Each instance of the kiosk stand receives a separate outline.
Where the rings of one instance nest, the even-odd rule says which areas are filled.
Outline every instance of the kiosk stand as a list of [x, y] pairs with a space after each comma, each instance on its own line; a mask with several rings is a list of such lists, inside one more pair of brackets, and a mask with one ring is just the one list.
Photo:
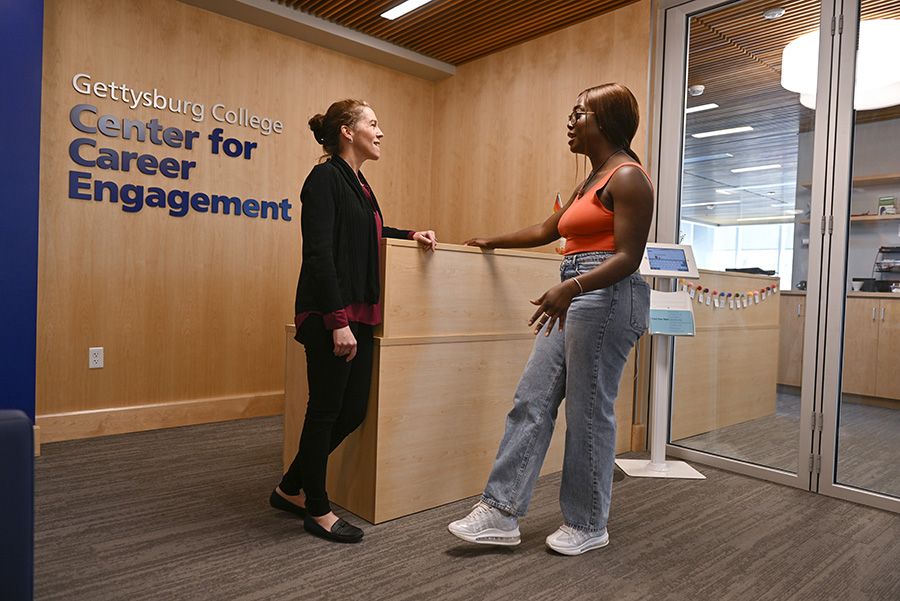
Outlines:
[[694, 336], [694, 325], [691, 299], [686, 292], [679, 291], [669, 292], [671, 278], [700, 279], [690, 245], [648, 243], [640, 270], [642, 276], [658, 278], [662, 291], [651, 291], [650, 315], [650, 334], [656, 336], [659, 343], [652, 365], [653, 373], [650, 403], [650, 460], [616, 459], [616, 464], [629, 476], [644, 477], [690, 479], [706, 479], [702, 474], [684, 462], [678, 461], [666, 462], [665, 450], [669, 419], [667, 388], [661, 384], [661, 375], [669, 372], [674, 344], [674, 336], [685, 335]]

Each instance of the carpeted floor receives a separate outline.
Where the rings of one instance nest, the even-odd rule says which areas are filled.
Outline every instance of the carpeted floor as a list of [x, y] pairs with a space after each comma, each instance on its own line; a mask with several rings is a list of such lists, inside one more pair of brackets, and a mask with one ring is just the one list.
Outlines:
[[36, 459], [35, 596], [36, 600], [99, 601], [416, 600], [678, 600], [874, 600], [900, 600], [900, 515], [894, 514], [702, 466], [706, 481], [626, 478], [614, 484], [609, 547], [577, 557], [563, 557], [546, 550], [543, 541], [561, 522], [557, 501], [559, 475], [540, 479], [529, 516], [521, 521], [523, 544], [512, 548], [481, 547], [464, 543], [447, 533], [445, 524], [464, 515], [476, 500], [468, 499], [373, 527], [337, 508], [338, 513], [364, 528], [367, 535], [359, 545], [336, 545], [304, 533], [301, 520], [269, 508], [266, 499], [280, 476], [282, 424], [281, 416], [42, 445], [42, 456]]
[[[848, 402], [843, 402], [840, 410], [837, 472], [836, 483], [889, 495], [900, 496], [900, 446], [896, 442], [900, 436], [900, 411]], [[776, 411], [773, 415], [741, 423], [677, 441], [680, 446], [790, 472], [797, 473], [797, 447], [800, 425], [800, 398], [798, 394], [779, 392], [776, 398]]]

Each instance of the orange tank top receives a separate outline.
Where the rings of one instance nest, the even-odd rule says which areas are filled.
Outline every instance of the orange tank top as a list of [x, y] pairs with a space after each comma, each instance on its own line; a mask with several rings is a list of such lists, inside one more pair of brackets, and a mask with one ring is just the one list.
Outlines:
[[575, 200], [562, 216], [558, 224], [559, 235], [566, 238], [564, 254], [568, 255], [583, 252], [615, 250], [614, 229], [614, 213], [606, 208], [600, 201], [600, 193], [618, 169], [626, 165], [635, 165], [648, 177], [645, 170], [636, 162], [627, 162], [618, 165], [607, 174], [593, 187]]

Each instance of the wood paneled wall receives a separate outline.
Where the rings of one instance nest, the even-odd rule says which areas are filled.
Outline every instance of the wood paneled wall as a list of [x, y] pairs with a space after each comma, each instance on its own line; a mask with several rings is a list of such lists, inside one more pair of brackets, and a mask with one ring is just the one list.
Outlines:
[[565, 201], [585, 173], [583, 160], [570, 153], [567, 144], [566, 120], [580, 91], [605, 82], [619, 82], [632, 90], [641, 108], [641, 123], [632, 146], [646, 165], [648, 74], [651, 24], [651, 2], [646, 0], [459, 67], [456, 75], [435, 85], [432, 221], [441, 238], [457, 244], [476, 236], [484, 236], [513, 231], [542, 221], [551, 214], [557, 192]]
[[[321, 152], [306, 124], [308, 118], [342, 97], [364, 98], [373, 106], [385, 132], [382, 159], [362, 167], [380, 200], [388, 225], [422, 229], [430, 224], [430, 171], [433, 84], [170, 0], [127, 3], [114, 0], [46, 0], [43, 86], [36, 408], [43, 441], [280, 412], [284, 383], [283, 325], [292, 321], [294, 292], [300, 263], [299, 188]], [[121, 204], [68, 199], [68, 171], [90, 171], [95, 179], [276, 201], [291, 199], [290, 221], [194, 213], [172, 218], [165, 209], [145, 207], [138, 213], [125, 213]], [[193, 151], [80, 132], [69, 122], [69, 110], [78, 103], [94, 104], [99, 114], [146, 121], [157, 117], [163, 126], [201, 132]], [[97, 146], [197, 162], [188, 180], [80, 167], [69, 157], [69, 144], [78, 137], [95, 138]], [[117, 84], [205, 104], [205, 118], [199, 124], [187, 116], [76, 93], [71, 82], [77, 73], [89, 73], [93, 81]], [[283, 121], [285, 133], [266, 136], [251, 128], [215, 122], [209, 112], [216, 103]], [[259, 143], [250, 160], [210, 154], [207, 137], [214, 127], [224, 127], [224, 136]], [[88, 348], [98, 346], [105, 349], [105, 367], [88, 370]], [[86, 148], [82, 155], [95, 158], [98, 149]]]
[[[283, 326], [292, 320], [294, 291], [300, 262], [299, 187], [320, 153], [305, 122], [340, 97], [368, 99], [386, 135], [380, 161], [363, 166], [391, 226], [436, 229], [439, 241], [459, 243], [470, 237], [505, 232], [539, 222], [551, 212], [556, 192], [567, 196], [583, 168], [567, 150], [565, 121], [578, 91], [601, 82], [618, 81], [631, 88], [646, 114], [651, 4], [647, 0], [461, 67], [453, 78], [434, 84], [170, 0], [125, 3], [114, 0], [46, 0], [42, 114], [36, 411], [43, 442], [279, 412], [284, 384]], [[290, 222], [190, 212], [180, 219], [154, 207], [127, 214], [118, 203], [68, 199], [69, 170], [91, 171], [93, 179], [277, 201], [287, 197], [292, 205]], [[81, 133], [69, 122], [69, 110], [79, 102], [97, 105], [99, 113], [201, 132], [194, 151]], [[93, 137], [102, 147], [198, 162], [188, 181], [77, 166], [69, 156], [69, 144], [77, 137]], [[205, 121], [196, 124], [189, 116], [78, 94], [71, 84], [76, 73], [89, 73], [94, 82], [114, 83], [205, 104]], [[214, 122], [209, 112], [216, 102], [284, 122], [284, 134], [264, 136], [249, 128]], [[251, 161], [210, 154], [207, 137], [214, 127], [224, 127], [224, 136], [258, 143]], [[105, 348], [105, 368], [88, 370], [88, 347]], [[643, 158], [645, 130], [643, 123], [633, 146]]]

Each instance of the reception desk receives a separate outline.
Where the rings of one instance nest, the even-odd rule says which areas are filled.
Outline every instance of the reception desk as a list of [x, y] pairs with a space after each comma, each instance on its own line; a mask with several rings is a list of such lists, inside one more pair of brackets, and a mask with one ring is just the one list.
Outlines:
[[[372, 388], [366, 422], [330, 456], [327, 487], [332, 502], [375, 524], [480, 493], [489, 475], [517, 384], [535, 339], [527, 323], [535, 308], [528, 302], [559, 281], [559, 256], [542, 253], [508, 250], [489, 251], [442, 243], [435, 253], [423, 251], [413, 242], [389, 239], [382, 242], [383, 322], [376, 330]], [[286, 326], [284, 465], [288, 465], [296, 453], [308, 396], [304, 351], [294, 339], [294, 326]], [[631, 354], [615, 405], [619, 425], [618, 452], [629, 450], [632, 418], [634, 358]], [[561, 468], [565, 423], [562, 409], [542, 473], [551, 473]]]

